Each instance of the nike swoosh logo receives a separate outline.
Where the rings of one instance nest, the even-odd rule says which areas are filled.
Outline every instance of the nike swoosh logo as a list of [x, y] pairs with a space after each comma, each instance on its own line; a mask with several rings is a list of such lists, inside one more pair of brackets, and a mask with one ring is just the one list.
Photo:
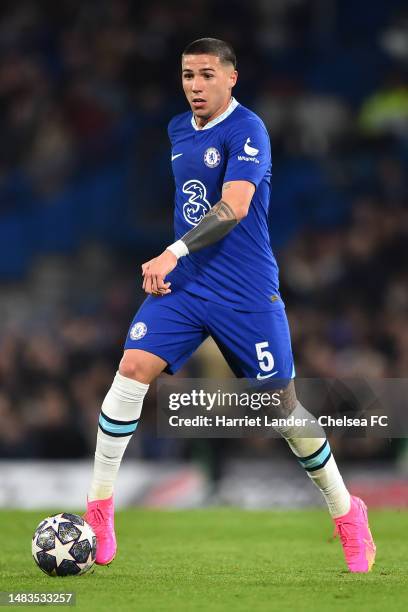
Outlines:
[[263, 374], [258, 373], [256, 378], [259, 380], [265, 379], [270, 377], [273, 376], [279, 372], [277, 371], [271, 373], [266, 375], [261, 375]]
[[171, 161], [173, 161], [177, 158], [183, 155], [183, 153], [178, 153], [180, 154], [171, 155]]

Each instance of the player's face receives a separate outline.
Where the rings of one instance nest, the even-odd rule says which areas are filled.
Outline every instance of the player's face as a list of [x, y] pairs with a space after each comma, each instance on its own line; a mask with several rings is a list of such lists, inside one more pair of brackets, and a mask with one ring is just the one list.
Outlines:
[[231, 91], [237, 80], [237, 72], [230, 63], [222, 63], [217, 55], [182, 55], [182, 81], [184, 92], [199, 125], [203, 126], [226, 110], [231, 98]]

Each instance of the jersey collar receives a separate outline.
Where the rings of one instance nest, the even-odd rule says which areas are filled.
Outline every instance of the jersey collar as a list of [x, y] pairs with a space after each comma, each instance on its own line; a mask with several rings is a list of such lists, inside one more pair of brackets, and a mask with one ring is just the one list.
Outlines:
[[235, 109], [239, 104], [239, 103], [233, 96], [229, 105], [226, 110], [222, 114], [218, 116], [201, 128], [198, 127], [195, 121], [194, 114], [192, 114], [191, 121], [193, 128], [197, 131], [201, 131], [209, 129], [221, 122], [229, 116]]

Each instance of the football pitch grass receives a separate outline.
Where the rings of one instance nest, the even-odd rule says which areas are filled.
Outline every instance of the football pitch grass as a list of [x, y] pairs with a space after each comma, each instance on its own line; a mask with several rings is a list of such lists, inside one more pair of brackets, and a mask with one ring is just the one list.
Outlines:
[[287, 511], [250, 511], [218, 509], [175, 511], [128, 510], [117, 513], [116, 523], [119, 546], [117, 558], [107, 567], [96, 566], [89, 573], [79, 577], [51, 578], [42, 573], [31, 558], [31, 536], [39, 521], [53, 512], [0, 511], [1, 534], [0, 591], [27, 592], [76, 592], [76, 610], [97, 611], [226, 611], [346, 611], [365, 610], [370, 611], [407, 610], [408, 595], [407, 512], [389, 511], [370, 512], [370, 522], [377, 545], [377, 562], [370, 574], [350, 574], [346, 569], [340, 542], [332, 538], [332, 525], [325, 510]]

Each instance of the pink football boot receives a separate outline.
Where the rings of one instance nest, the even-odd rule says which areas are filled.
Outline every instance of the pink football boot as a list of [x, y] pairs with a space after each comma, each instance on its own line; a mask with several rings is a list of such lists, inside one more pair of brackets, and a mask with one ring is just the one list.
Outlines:
[[336, 527], [335, 533], [338, 533], [342, 544], [347, 565], [351, 572], [360, 572], [365, 573], [370, 571], [375, 560], [376, 549], [368, 523], [367, 510], [365, 503], [358, 497], [351, 496], [351, 507], [348, 513], [345, 515], [334, 519]]
[[97, 539], [96, 563], [102, 565], [106, 565], [113, 561], [115, 557], [117, 548], [114, 527], [114, 512], [113, 495], [109, 498], [104, 500], [87, 501], [87, 510], [84, 516], [85, 521], [93, 528]]

